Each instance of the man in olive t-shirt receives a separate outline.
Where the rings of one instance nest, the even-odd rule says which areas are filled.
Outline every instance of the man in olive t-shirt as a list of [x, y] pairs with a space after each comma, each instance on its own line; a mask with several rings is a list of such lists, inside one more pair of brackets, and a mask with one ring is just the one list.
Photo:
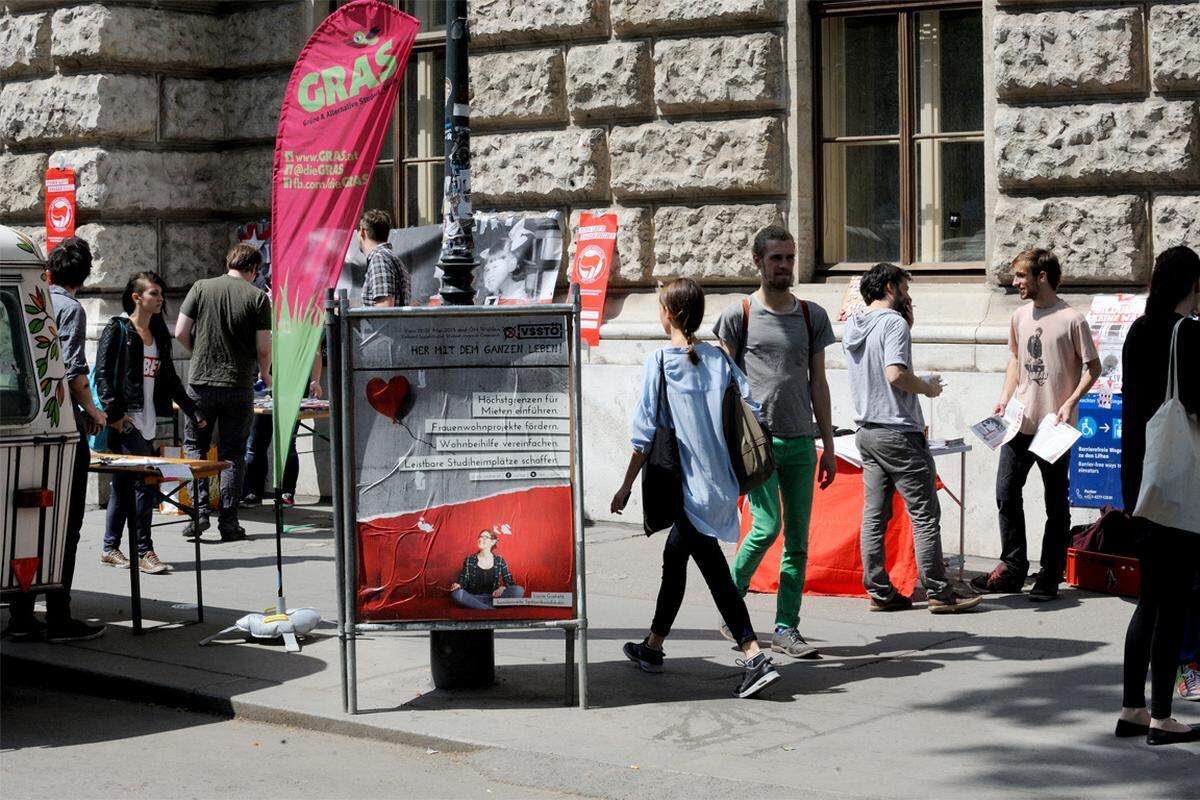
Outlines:
[[[185, 452], [189, 458], [203, 458], [209, 449], [216, 423], [218, 458], [233, 465], [220, 474], [220, 506], [218, 527], [222, 541], [236, 541], [246, 538], [237, 516], [245, 448], [253, 402], [253, 384], [257, 368], [270, 386], [271, 348], [271, 317], [268, 296], [252, 284], [262, 260], [258, 251], [248, 244], [233, 245], [226, 257], [227, 274], [194, 283], [182, 305], [176, 327], [176, 338], [192, 351], [187, 390], [199, 412], [211, 424], [198, 430], [189, 420], [185, 426]], [[201, 517], [198, 531], [189, 524], [185, 535], [197, 536], [208, 527], [209, 494], [207, 481], [202, 481], [196, 492]]]

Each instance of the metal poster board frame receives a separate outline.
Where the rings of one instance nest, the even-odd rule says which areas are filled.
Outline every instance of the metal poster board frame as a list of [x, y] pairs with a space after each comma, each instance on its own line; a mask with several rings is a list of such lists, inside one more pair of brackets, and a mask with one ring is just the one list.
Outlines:
[[[587, 630], [583, 517], [580, 345], [579, 325], [580, 307], [577, 291], [572, 291], [570, 303], [519, 306], [459, 306], [383, 308], [350, 308], [348, 294], [343, 288], [335, 297], [331, 290], [326, 297], [326, 332], [329, 360], [333, 470], [333, 512], [338, 598], [338, 629], [343, 708], [347, 713], [358, 714], [356, 643], [357, 636], [426, 631], [561, 629], [565, 635], [565, 680], [566, 706], [577, 700], [580, 708], [587, 708]], [[515, 316], [559, 318], [567, 323], [569, 431], [569, 478], [574, 568], [574, 598], [571, 618], [548, 620], [455, 620], [359, 621], [357, 601], [360, 559], [358, 529], [358, 466], [355, 456], [355, 393], [352, 386], [356, 360], [351, 338], [353, 326], [368, 320], [426, 317], [442, 320], [472, 317], [511, 318]], [[579, 643], [576, 662], [576, 637]]]

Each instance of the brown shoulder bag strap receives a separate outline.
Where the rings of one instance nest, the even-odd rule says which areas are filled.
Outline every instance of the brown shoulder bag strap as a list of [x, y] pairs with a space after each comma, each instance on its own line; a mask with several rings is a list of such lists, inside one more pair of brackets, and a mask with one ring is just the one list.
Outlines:
[[806, 329], [808, 336], [808, 356], [809, 378], [811, 381], [811, 376], [814, 358], [813, 335], [813, 327], [809, 308], [807, 302], [802, 299], [798, 301], [805, 321]]

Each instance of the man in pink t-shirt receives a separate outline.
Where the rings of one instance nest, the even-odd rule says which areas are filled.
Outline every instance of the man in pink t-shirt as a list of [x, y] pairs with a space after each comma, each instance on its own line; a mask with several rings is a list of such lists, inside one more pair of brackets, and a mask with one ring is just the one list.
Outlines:
[[972, 579], [971, 586], [979, 592], [1021, 593], [1029, 568], [1022, 491], [1030, 470], [1036, 464], [1043, 477], [1046, 517], [1040, 562], [1041, 566], [1028, 599], [1039, 603], [1055, 599], [1064, 569], [1070, 524], [1068, 490], [1069, 452], [1051, 464], [1030, 452], [1029, 446], [1042, 418], [1052, 413], [1059, 423], [1077, 424], [1077, 404], [1101, 373], [1100, 359], [1084, 315], [1060, 299], [1056, 292], [1061, 276], [1061, 266], [1052, 251], [1030, 248], [1013, 259], [1013, 283], [1023, 300], [1031, 300], [1012, 314], [1008, 341], [1010, 353], [1003, 390], [993, 413], [1000, 415], [1013, 397], [1023, 405], [1020, 431], [1001, 447], [996, 488], [1002, 549], [1000, 564], [988, 575]]

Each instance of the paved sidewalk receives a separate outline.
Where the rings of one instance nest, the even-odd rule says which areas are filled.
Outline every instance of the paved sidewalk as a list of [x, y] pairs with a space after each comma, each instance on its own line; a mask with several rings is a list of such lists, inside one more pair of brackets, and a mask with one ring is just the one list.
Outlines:
[[[1200, 745], [1149, 749], [1140, 741], [1115, 740], [1111, 732], [1120, 700], [1121, 646], [1132, 605], [1125, 600], [1067, 590], [1057, 602], [1038, 607], [1017, 596], [987, 599], [976, 614], [933, 616], [922, 610], [892, 614], [868, 614], [866, 600], [805, 597], [801, 632], [825, 654], [821, 661], [795, 662], [776, 656], [783, 680], [757, 700], [739, 701], [730, 696], [739, 676], [729, 644], [716, 634], [717, 615], [695, 570], [675, 631], [667, 644], [667, 672], [658, 676], [643, 674], [622, 657], [621, 644], [644, 635], [656, 594], [661, 542], [644, 540], [637, 528], [605, 525], [588, 528], [590, 711], [563, 707], [563, 635], [557, 631], [501, 632], [496, 639], [498, 685], [488, 691], [440, 692], [430, 686], [427, 634], [360, 638], [360, 715], [341, 714], [334, 594], [334, 553], [327, 506], [292, 509], [284, 545], [286, 589], [291, 606], [314, 605], [328, 621], [297, 655], [276, 646], [237, 643], [198, 648], [195, 643], [248, 611], [272, 606], [276, 587], [270, 505], [244, 514], [249, 541], [220, 545], [210, 530], [204, 547], [206, 624], [179, 624], [193, 618], [192, 550], [179, 525], [155, 529], [156, 552], [178, 572], [142, 578], [146, 636], [130, 635], [127, 573], [98, 563], [104, 514], [89, 512], [81, 545], [74, 604], [76, 614], [110, 622], [106, 637], [74, 645], [1, 644], [5, 667], [110, 693], [235, 713], [246, 718], [470, 753], [477, 767], [517, 784], [584, 795], [686, 797], [804, 796], [808, 798], [963, 796], [1200, 797]], [[773, 596], [750, 596], [751, 615], [763, 633], [773, 619]], [[1184, 721], [1200, 721], [1200, 707], [1180, 702], [1175, 713]]]

